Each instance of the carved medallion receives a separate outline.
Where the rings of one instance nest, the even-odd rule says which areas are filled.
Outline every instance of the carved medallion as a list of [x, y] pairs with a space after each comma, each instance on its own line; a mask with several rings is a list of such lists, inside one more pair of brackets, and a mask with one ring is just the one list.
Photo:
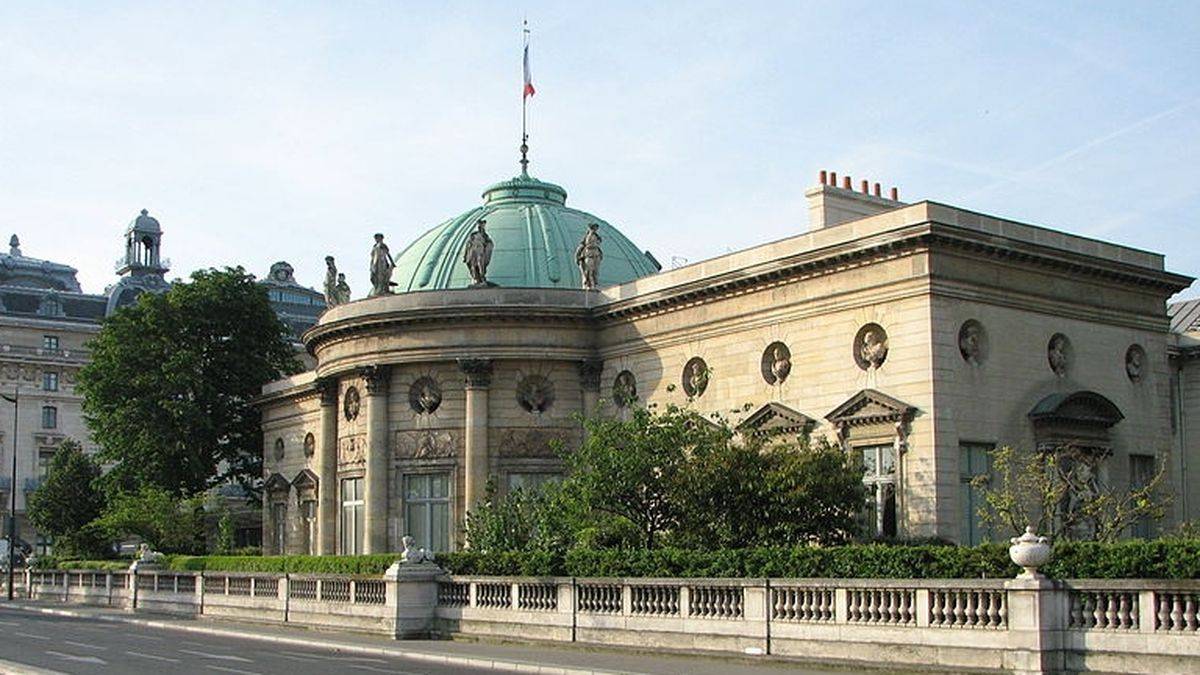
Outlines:
[[864, 370], [878, 369], [886, 360], [889, 348], [887, 332], [877, 323], [868, 323], [858, 331], [853, 344], [853, 354], [855, 361], [860, 368]]
[[1061, 377], [1066, 375], [1070, 367], [1073, 354], [1069, 339], [1063, 334], [1057, 333], [1052, 336], [1047, 345], [1047, 361], [1050, 368], [1055, 374]]
[[705, 361], [699, 357], [694, 357], [685, 364], [682, 375], [682, 385], [685, 392], [690, 398], [697, 398], [703, 395], [709, 383], [711, 373]]
[[344, 396], [343, 407], [344, 416], [347, 421], [351, 421], [357, 418], [360, 410], [360, 395], [356, 387], [349, 387], [346, 391]]
[[357, 435], [340, 439], [338, 447], [338, 464], [340, 465], [364, 463], [365, 459], [366, 443], [365, 435]]
[[964, 322], [960, 328], [958, 339], [960, 354], [965, 361], [972, 365], [981, 365], [986, 353], [986, 334], [982, 325], [977, 321], [972, 319]]
[[282, 438], [277, 438], [274, 444], [273, 456], [276, 461], [279, 461], [283, 459], [285, 455], [285, 444]]
[[413, 382], [409, 390], [409, 402], [412, 409], [419, 414], [431, 414], [437, 410], [442, 400], [441, 388], [433, 378], [428, 376], [422, 376]]
[[315, 454], [315, 438], [312, 433], [309, 433], [305, 436], [303, 448], [305, 458], [312, 458]]
[[498, 444], [501, 456], [513, 458], [554, 458], [558, 457], [557, 448], [563, 447], [571, 441], [572, 435], [568, 430], [558, 429], [505, 429], [500, 432]]
[[554, 399], [553, 383], [542, 375], [528, 375], [521, 379], [517, 387], [517, 401], [522, 408], [528, 412], [535, 414], [540, 414], [546, 411], [551, 405]]
[[454, 432], [443, 430], [431, 430], [429, 431], [403, 431], [397, 432], [395, 438], [396, 456], [401, 459], [433, 459], [452, 458], [457, 455], [458, 445]]
[[637, 394], [636, 379], [632, 372], [628, 370], [623, 370], [615, 377], [612, 389], [612, 395], [614, 404], [620, 408], [624, 408], [630, 405], [637, 400]]
[[1125, 354], [1125, 370], [1130, 381], [1136, 383], [1142, 380], [1145, 368], [1146, 356], [1144, 349], [1139, 344], [1132, 344], [1128, 348]]
[[775, 385], [781, 384], [787, 379], [792, 367], [790, 350], [784, 343], [776, 341], [772, 343], [765, 349], [761, 359], [761, 372], [764, 379], [768, 384]]

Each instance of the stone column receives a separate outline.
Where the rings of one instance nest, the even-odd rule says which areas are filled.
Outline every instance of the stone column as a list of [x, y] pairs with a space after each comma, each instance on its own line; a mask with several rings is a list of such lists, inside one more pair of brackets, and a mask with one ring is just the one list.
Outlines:
[[603, 360], [596, 358], [588, 358], [577, 362], [582, 393], [582, 413], [586, 418], [595, 414], [600, 398], [600, 385], [603, 366]]
[[318, 487], [317, 544], [316, 549], [319, 555], [332, 555], [336, 554], [337, 532], [337, 478], [338, 398], [338, 381], [334, 378], [320, 378], [315, 385], [320, 395], [320, 413], [321, 425], [320, 438], [317, 449]]
[[367, 431], [364, 486], [365, 522], [364, 553], [369, 554], [386, 552], [388, 539], [388, 471], [390, 464], [390, 452], [388, 414], [388, 405], [390, 382], [390, 369], [385, 366], [370, 366], [363, 371], [368, 397], [367, 405], [368, 425]]
[[487, 483], [490, 472], [488, 445], [488, 393], [493, 371], [492, 361], [488, 359], [459, 359], [458, 363], [466, 378], [465, 387], [465, 492], [465, 508], [469, 511], [485, 497]]

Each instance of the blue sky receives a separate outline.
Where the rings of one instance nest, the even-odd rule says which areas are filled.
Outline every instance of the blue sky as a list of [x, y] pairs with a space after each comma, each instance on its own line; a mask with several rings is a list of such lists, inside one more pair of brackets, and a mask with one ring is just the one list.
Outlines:
[[382, 230], [396, 253], [427, 228], [478, 203], [482, 188], [516, 173], [520, 117], [520, 20], [527, 14], [533, 27], [532, 174], [567, 187], [570, 204], [604, 217], [661, 260], [697, 260], [805, 231], [808, 216], [803, 195], [822, 167], [898, 187], [906, 202], [925, 198], [1167, 254], [1169, 270], [1200, 276], [1196, 223], [1200, 207], [1200, 3], [789, 2], [421, 3], [24, 3], [0, 3], [0, 234], [19, 233], [26, 254], [74, 264], [87, 291], [98, 292], [111, 281], [124, 225], [144, 206], [161, 219], [174, 277], [199, 267], [241, 264], [262, 276], [276, 259], [290, 260], [302, 282], [319, 288], [325, 254], [336, 255], [357, 296], [364, 293], [371, 234]]

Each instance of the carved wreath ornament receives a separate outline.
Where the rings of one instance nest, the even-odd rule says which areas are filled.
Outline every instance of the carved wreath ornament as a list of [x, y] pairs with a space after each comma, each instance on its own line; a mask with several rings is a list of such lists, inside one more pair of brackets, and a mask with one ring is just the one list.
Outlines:
[[555, 397], [552, 383], [545, 377], [541, 375], [528, 375], [519, 382], [517, 389], [517, 403], [526, 411], [533, 414], [543, 414], [551, 405]]

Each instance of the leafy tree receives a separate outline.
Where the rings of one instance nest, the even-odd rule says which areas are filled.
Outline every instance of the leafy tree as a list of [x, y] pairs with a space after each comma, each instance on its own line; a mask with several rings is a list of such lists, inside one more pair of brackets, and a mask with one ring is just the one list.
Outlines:
[[972, 485], [981, 492], [985, 503], [978, 513], [985, 522], [1005, 526], [1015, 534], [1023, 533], [1028, 524], [1058, 540], [1087, 540], [1110, 542], [1117, 540], [1135, 523], [1143, 519], [1162, 519], [1170, 498], [1161, 491], [1165, 473], [1165, 462], [1144, 486], [1122, 491], [1105, 484], [1101, 478], [1097, 458], [1091, 451], [1069, 445], [1032, 452], [1005, 446], [991, 451], [992, 473], [972, 478]]
[[638, 530], [643, 548], [655, 548], [664, 533], [678, 527], [684, 506], [678, 496], [687, 483], [686, 472], [690, 454], [697, 448], [725, 442], [730, 433], [727, 428], [710, 422], [694, 412], [671, 405], [661, 413], [647, 408], [635, 408], [628, 419], [590, 418], [584, 421], [585, 439], [578, 451], [562, 453], [569, 475], [569, 485], [589, 511], [625, 519]]
[[107, 319], [91, 345], [93, 360], [78, 375], [85, 417], [101, 450], [101, 459], [114, 465], [105, 480], [111, 493], [155, 485], [178, 497], [193, 494], [230, 478], [248, 485], [261, 473], [260, 415], [250, 403], [265, 383], [298, 368], [284, 327], [269, 304], [266, 291], [240, 268], [195, 271], [188, 283], [177, 284], [164, 294], [142, 294], [136, 304], [123, 308]]
[[84, 452], [80, 445], [72, 439], [65, 439], [54, 455], [44, 481], [28, 498], [28, 516], [39, 531], [53, 538], [57, 555], [89, 558], [104, 557], [111, 552], [109, 546], [111, 542], [104, 531], [90, 524], [100, 515], [104, 506], [104, 496], [96, 484], [102, 469], [95, 460]]
[[864, 497], [861, 469], [848, 460], [844, 451], [823, 439], [812, 441], [805, 436], [793, 441], [781, 435], [755, 434], [736, 436], [722, 434], [720, 443], [696, 446], [688, 464], [686, 485], [677, 498], [683, 505], [679, 528], [671, 537], [675, 544], [693, 548], [726, 548], [816, 543], [829, 544], [845, 542], [855, 532]]
[[471, 550], [483, 553], [506, 551], [545, 551], [564, 552], [575, 542], [577, 531], [585, 519], [581, 503], [558, 482], [548, 483], [536, 489], [518, 489], [501, 498], [497, 496], [495, 483], [490, 481], [483, 501], [467, 513], [464, 534]]
[[155, 550], [165, 553], [200, 554], [204, 552], [204, 525], [202, 495], [180, 500], [165, 489], [149, 486], [144, 486], [135, 492], [122, 492], [115, 495], [97, 523], [118, 539], [136, 535]]

